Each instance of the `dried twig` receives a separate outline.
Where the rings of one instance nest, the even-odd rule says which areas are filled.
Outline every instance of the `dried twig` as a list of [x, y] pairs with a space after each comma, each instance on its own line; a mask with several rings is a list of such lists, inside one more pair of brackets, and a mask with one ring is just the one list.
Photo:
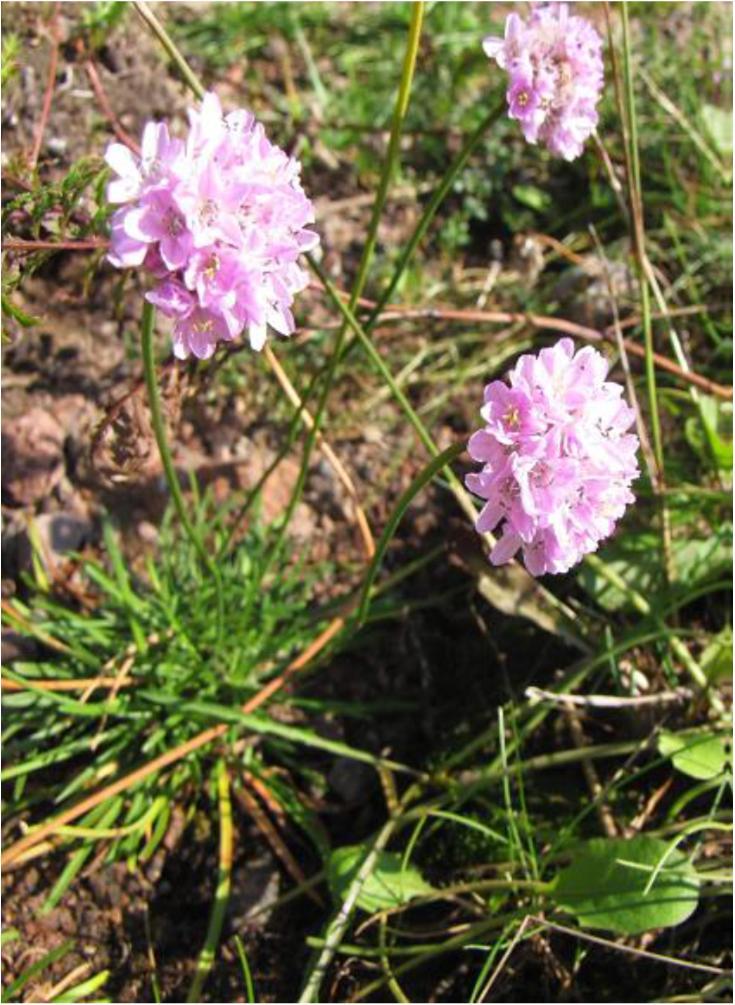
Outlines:
[[[307, 882], [303, 871], [271, 821], [252, 793], [246, 788], [235, 788], [235, 794], [245, 810], [255, 823], [296, 884], [300, 887]], [[316, 891], [309, 888], [304, 892], [319, 906], [324, 908], [324, 901]], [[251, 783], [251, 776], [246, 776], [246, 782]]]
[[[606, 341], [612, 344], [616, 343], [615, 332], [607, 329], [603, 332], [565, 319], [531, 313], [452, 308], [439, 306], [428, 308], [416, 308], [397, 305], [387, 305], [380, 317], [380, 322], [403, 319], [417, 319], [507, 324], [524, 323], [536, 328], [556, 331], [592, 342]], [[716, 383], [694, 372], [685, 370], [667, 357], [654, 353], [654, 361], [657, 366], [681, 379], [725, 400], [732, 400], [733, 393], [732, 389]], [[636, 343], [623, 338], [623, 343], [627, 352], [640, 358], [645, 358], [645, 349]], [[361, 298], [360, 306], [370, 307], [375, 306], [375, 302]]]
[[684, 702], [693, 698], [693, 693], [690, 689], [683, 687], [674, 690], [660, 692], [656, 694], [625, 697], [598, 694], [584, 695], [560, 694], [532, 686], [525, 689], [525, 695], [531, 704], [546, 702], [562, 707], [572, 705], [579, 708], [622, 709], [626, 710], [643, 707], [655, 707]]
[[630, 837], [642, 831], [654, 813], [656, 808], [674, 783], [676, 773], [674, 772], [653, 792], [641, 810], [625, 829], [625, 836]]
[[29, 240], [18, 238], [10, 238], [2, 241], [2, 250], [7, 251], [26, 252], [30, 253], [43, 250], [60, 251], [87, 251], [107, 248], [110, 241], [102, 236], [83, 239], [63, 241], [51, 240]]
[[618, 309], [613, 286], [610, 267], [603, 246], [593, 225], [590, 225], [590, 230], [603, 266], [604, 275], [613, 321], [612, 331], [615, 338], [624, 375], [629, 404], [634, 409], [636, 427], [651, 484], [654, 484], [656, 476], [656, 464], [655, 459], [630, 369], [625, 343], [619, 321]]
[[[618, 836], [618, 829], [611, 809], [605, 798], [605, 792], [591, 758], [582, 755], [581, 764], [586, 783], [602, 829], [608, 838], [614, 838]], [[561, 695], [562, 701], [562, 711], [575, 747], [582, 752], [586, 749], [587, 741], [583, 731], [580, 715], [578, 710], [570, 699], [572, 696]]]
[[14, 692], [37, 689], [55, 692], [61, 692], [81, 690], [91, 693], [95, 690], [101, 688], [122, 688], [141, 683], [140, 679], [129, 677], [100, 676], [93, 678], [52, 679], [29, 679], [27, 683], [3, 678], [0, 682], [0, 690]]

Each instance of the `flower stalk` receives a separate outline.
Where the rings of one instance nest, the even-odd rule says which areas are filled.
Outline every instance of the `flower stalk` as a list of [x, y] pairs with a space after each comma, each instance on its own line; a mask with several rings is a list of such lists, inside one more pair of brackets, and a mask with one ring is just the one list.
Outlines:
[[154, 349], [155, 309], [147, 300], [144, 304], [141, 327], [141, 345], [145, 382], [153, 430], [171, 498], [184, 531], [189, 538], [202, 563], [212, 575], [216, 586], [218, 638], [222, 638], [224, 613], [221, 578], [218, 569], [207, 552], [200, 537], [190, 521], [176, 470], [173, 461], [168, 441], [165, 421], [163, 415], [156, 371]]

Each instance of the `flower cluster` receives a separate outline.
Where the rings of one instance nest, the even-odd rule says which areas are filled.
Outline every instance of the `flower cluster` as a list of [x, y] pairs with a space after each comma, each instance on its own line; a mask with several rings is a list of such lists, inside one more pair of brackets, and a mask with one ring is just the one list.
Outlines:
[[514, 12], [507, 17], [504, 38], [489, 36], [483, 42], [484, 51], [509, 73], [509, 85], [507, 95], [510, 116], [520, 122], [526, 140], [531, 143], [541, 142], [555, 155], [570, 161], [581, 154], [584, 142], [593, 131], [598, 121], [596, 107], [604, 81], [601, 38], [592, 25], [580, 16], [570, 15], [566, 2], [534, 6], [527, 24]]
[[510, 560], [521, 547], [527, 569], [532, 575], [566, 572], [610, 534], [629, 503], [634, 499], [629, 486], [639, 473], [635, 456], [639, 445], [637, 435], [627, 432], [634, 421], [634, 412], [622, 399], [622, 386], [606, 380], [608, 365], [601, 353], [588, 346], [575, 353], [573, 340], [564, 337], [554, 347], [541, 350], [538, 356], [522, 355], [508, 377], [510, 385], [498, 380], [486, 386], [481, 414], [487, 425], [469, 439], [468, 453], [483, 465], [481, 472], [467, 475], [466, 487], [486, 501], [475, 526], [480, 533], [492, 531], [503, 520], [503, 533], [489, 557], [496, 566]]
[[299, 182], [300, 164], [268, 140], [262, 127], [250, 113], [240, 109], [224, 116], [217, 95], [208, 92], [198, 109], [189, 112], [190, 127], [186, 141], [170, 137], [166, 124], [149, 122], [143, 131], [141, 157], [137, 158], [121, 143], [110, 144], [104, 157], [117, 176], [108, 186], [108, 200], [125, 205], [112, 215], [109, 260], [117, 267], [144, 266], [158, 281], [146, 298], [174, 321], [173, 334], [175, 356], [211, 357], [218, 342], [233, 340], [246, 328], [252, 348], [262, 349], [268, 325], [284, 336], [293, 332], [294, 323], [290, 308], [295, 294], [307, 286], [308, 275], [298, 264], [299, 254], [315, 247], [320, 238], [306, 227], [314, 220], [313, 206]]

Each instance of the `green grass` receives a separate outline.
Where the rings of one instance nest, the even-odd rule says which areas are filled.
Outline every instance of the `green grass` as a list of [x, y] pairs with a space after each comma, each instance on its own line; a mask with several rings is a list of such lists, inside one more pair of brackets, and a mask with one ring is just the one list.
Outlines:
[[[732, 404], [657, 369], [652, 395], [642, 362], [631, 357], [632, 385], [649, 431], [653, 408], [660, 418], [667, 521], [662, 551], [661, 502], [645, 469], [620, 530], [595, 558], [565, 577], [548, 577], [529, 603], [527, 580], [491, 570], [462, 538], [456, 460], [453, 474], [428, 460], [477, 426], [482, 389], [520, 353], [549, 341], [528, 323], [428, 317], [385, 320], [358, 306], [354, 316], [332, 296], [309, 292], [298, 307], [310, 340], [279, 345], [279, 356], [342, 459], [359, 471], [359, 492], [380, 545], [369, 568], [342, 545], [318, 562], [292, 544], [287, 520], [264, 525], [255, 491], [239, 537], [231, 532], [242, 498], [220, 507], [188, 489], [191, 534], [169, 512], [155, 550], [132, 571], [109, 522], [98, 555], [80, 566], [90, 605], [61, 604], [40, 572], [4, 609], [10, 625], [36, 639], [40, 656], [3, 669], [24, 691], [3, 693], [5, 815], [46, 825], [62, 866], [44, 909], [61, 902], [96, 849], [140, 869], [166, 837], [173, 808], [204, 812], [220, 835], [215, 898], [190, 996], [207, 1000], [225, 966], [218, 943], [230, 941], [231, 799], [243, 771], [259, 780], [281, 811], [276, 837], [262, 829], [291, 878], [276, 915], [302, 927], [311, 956], [277, 977], [293, 1000], [519, 1000], [730, 1000], [726, 919], [731, 889], [731, 725], [723, 700], [732, 662]], [[478, 40], [502, 27], [502, 16], [486, 4], [428, 4], [406, 118], [393, 116], [412, 14], [408, 4], [232, 4], [192, 13], [175, 5], [161, 14], [178, 48], [207, 85], [240, 66], [242, 98], [303, 161], [306, 190], [340, 197], [372, 191], [393, 175], [381, 219], [396, 223], [395, 186], [414, 188], [410, 223], [361, 258], [370, 218], [369, 205], [346, 237], [338, 285], [377, 299], [395, 279], [392, 304], [536, 313], [601, 326], [611, 319], [611, 298], [599, 270], [601, 252], [619, 279], [613, 300], [630, 339], [642, 344], [647, 323], [656, 351], [673, 358], [678, 339], [691, 369], [721, 385], [731, 383], [732, 329], [728, 308], [732, 277], [728, 43], [732, 11], [724, 5], [630, 4], [630, 102], [635, 108], [646, 248], [654, 272], [649, 310], [635, 282], [629, 228], [594, 144], [570, 166], [524, 144], [514, 123], [502, 118], [479, 141], [408, 259], [404, 251], [454, 158], [503, 93], [503, 75], [484, 58]], [[262, 363], [240, 353], [199, 367], [202, 409], [217, 417], [239, 398], [302, 464], [294, 496], [316, 506], [312, 483], [317, 453]], [[5, 236], [38, 237], [51, 216], [71, 238], [104, 232], [100, 161], [91, 158], [13, 198], [2, 221]], [[366, 764], [381, 784], [365, 794], [366, 815], [320, 813], [336, 759]], [[341, 614], [346, 622], [308, 668], [252, 711], [241, 711]], [[614, 90], [608, 86], [601, 106], [600, 137], [620, 179], [626, 156]], [[247, 1001], [263, 995], [257, 945], [242, 934], [230, 944]], [[42, 691], [38, 682], [126, 674], [132, 683], [90, 692]], [[83, 27], [95, 41], [133, 13], [111, 3], [88, 10]], [[543, 235], [544, 269], [530, 276], [517, 252], [528, 235]], [[307, 839], [295, 870], [277, 840], [293, 832]], [[94, 792], [105, 797], [66, 824], [52, 822]], [[165, 757], [215, 727], [216, 739], [168, 762]], [[93, 220], [80, 231], [71, 209], [86, 192]], [[303, 921], [299, 904], [316, 890], [323, 904]], [[614, 7], [612, 45], [622, 61], [620, 14]], [[3, 293], [22, 291], [23, 275], [16, 269]], [[396, 163], [383, 164], [392, 122]], [[129, 773], [152, 762], [153, 770], [126, 783]], [[23, 61], [10, 35], [4, 50]], [[660, 317], [658, 293], [673, 317]]]
[[[310, 727], [272, 723], [262, 712], [238, 717], [237, 709], [252, 698], [316, 637], [327, 622], [328, 612], [313, 608], [311, 589], [328, 568], [310, 568], [293, 555], [289, 575], [265, 573], [277, 533], [252, 522], [228, 559], [220, 564], [225, 620], [222, 640], [218, 642], [214, 583], [199, 563], [196, 548], [169, 524], [164, 526], [159, 557], [133, 576], [128, 569], [111, 526], [104, 535], [110, 564], [84, 563], [83, 574], [94, 592], [93, 610], [75, 610], [62, 606], [48, 593], [35, 591], [30, 604], [14, 600], [6, 611], [10, 625], [38, 640], [46, 654], [32, 663], [17, 663], [6, 671], [10, 680], [23, 683], [24, 691], [3, 696], [7, 710], [4, 779], [12, 782], [14, 810], [51, 817], [75, 804], [88, 788], [102, 788], [103, 778], [117, 779], [188, 742], [216, 722], [232, 722], [222, 740], [228, 747], [262, 720], [267, 736], [246, 743], [239, 757], [254, 771], [262, 771], [270, 755], [299, 771], [293, 739], [351, 757], [350, 746], [320, 739]], [[125, 788], [124, 799], [112, 794], [73, 825], [92, 829], [88, 835], [60, 830], [66, 841], [85, 836], [75, 874], [91, 850], [97, 827], [101, 838], [114, 838], [113, 828], [121, 828], [124, 836], [111, 842], [108, 859], [122, 856], [133, 862], [149, 858], [164, 835], [173, 802], [195, 803], [213, 756], [210, 746]], [[193, 525], [214, 551], [224, 539], [223, 514], [204, 501], [193, 508]], [[90, 680], [100, 675], [114, 681], [89, 691], [82, 685], [70, 692], [42, 691], [42, 681]], [[73, 877], [67, 874], [50, 898], [54, 904]], [[49, 804], [49, 789], [60, 776], [65, 780]], [[90, 748], [94, 753], [91, 759], [79, 755]]]

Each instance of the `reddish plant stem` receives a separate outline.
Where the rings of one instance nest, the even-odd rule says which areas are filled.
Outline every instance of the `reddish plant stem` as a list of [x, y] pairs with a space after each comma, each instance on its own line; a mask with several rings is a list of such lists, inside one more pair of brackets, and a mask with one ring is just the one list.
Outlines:
[[[603, 332], [565, 319], [530, 313], [447, 308], [439, 306], [430, 308], [416, 308], [397, 305], [386, 305], [380, 317], [381, 322], [397, 318], [508, 324], [525, 323], [537, 328], [556, 331], [590, 341], [605, 341], [615, 344], [615, 335], [607, 330]], [[734, 393], [732, 389], [716, 383], [696, 373], [684, 371], [675, 362], [655, 352], [653, 358], [657, 366], [686, 382], [696, 385], [706, 392], [731, 401]], [[645, 349], [634, 342], [624, 339], [623, 343], [629, 354], [645, 359]], [[375, 302], [361, 297], [358, 305], [371, 309], [375, 306]], [[348, 297], [344, 291], [340, 291], [341, 295]]]
[[93, 60], [89, 58], [85, 63], [85, 69], [101, 110], [107, 119], [118, 140], [139, 156], [141, 152], [140, 144], [125, 131], [110, 104]]
[[58, 63], [59, 41], [57, 22], [60, 6], [60, 0], [56, 0], [49, 24], [52, 45], [49, 64], [48, 78], [43, 100], [41, 115], [37, 128], [33, 146], [29, 161], [30, 168], [35, 170], [41, 150], [45, 130], [50, 113], [54, 90]]
[[[380, 317], [381, 321], [394, 320], [399, 318], [509, 324], [526, 323], [536, 328], [556, 331], [590, 341], [606, 341], [612, 344], [616, 342], [614, 331], [607, 329], [600, 331], [565, 319], [529, 313], [447, 308], [443, 307], [415, 308], [387, 304]], [[59, 241], [8, 239], [3, 242], [3, 250], [25, 252], [45, 250], [88, 251], [108, 247], [108, 239], [100, 237], [79, 240]], [[685, 382], [698, 387], [707, 393], [729, 401], [733, 399], [733, 390], [692, 371], [685, 371], [670, 359], [658, 353], [653, 353], [655, 365]], [[629, 354], [645, 359], [645, 349], [634, 342], [624, 339], [623, 343]], [[359, 297], [358, 304], [367, 308], [375, 307], [375, 301]], [[621, 322], [621, 327], [629, 327], [637, 323], [639, 319], [631, 318]], [[701, 307], [695, 306], [690, 308], [681, 308], [677, 313], [696, 313]], [[339, 291], [346, 299], [347, 293]], [[320, 289], [319, 284], [313, 284]]]

